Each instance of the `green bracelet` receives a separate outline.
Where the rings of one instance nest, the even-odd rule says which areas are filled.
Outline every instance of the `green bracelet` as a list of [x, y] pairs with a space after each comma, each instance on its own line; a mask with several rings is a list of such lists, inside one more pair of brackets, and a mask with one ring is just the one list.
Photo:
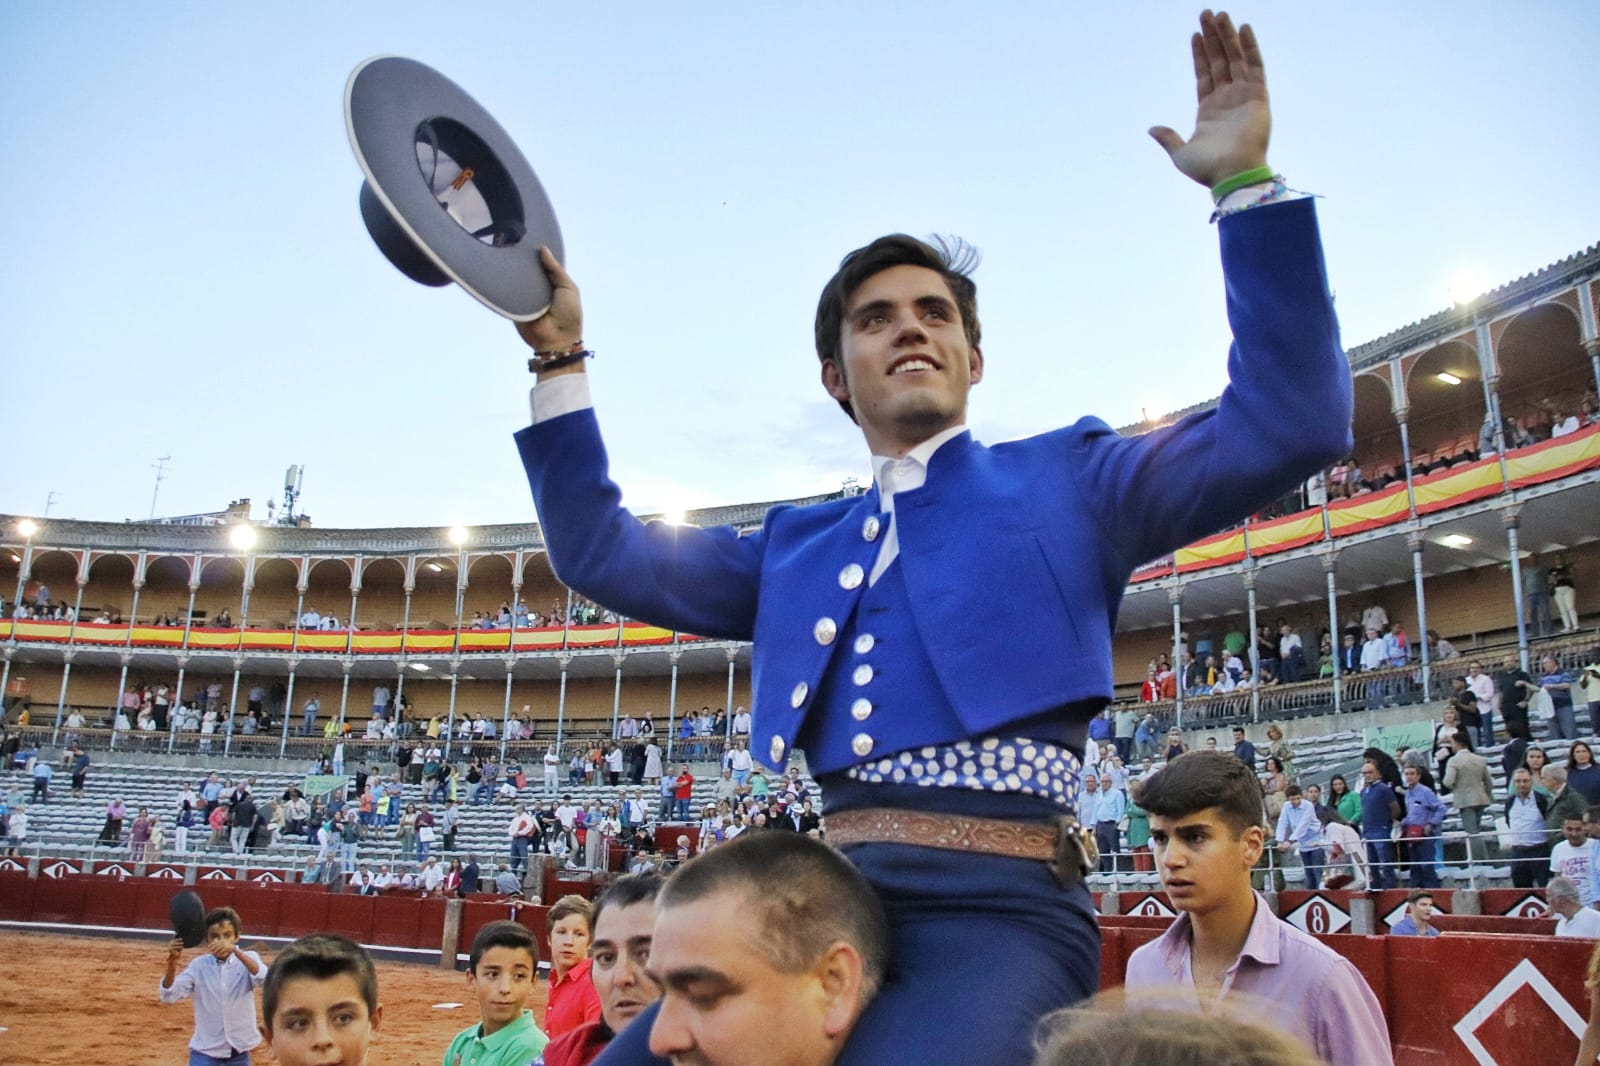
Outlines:
[[1263, 165], [1235, 175], [1226, 179], [1211, 188], [1211, 193], [1215, 203], [1219, 203], [1228, 195], [1242, 188], [1271, 181], [1277, 175], [1271, 166]]

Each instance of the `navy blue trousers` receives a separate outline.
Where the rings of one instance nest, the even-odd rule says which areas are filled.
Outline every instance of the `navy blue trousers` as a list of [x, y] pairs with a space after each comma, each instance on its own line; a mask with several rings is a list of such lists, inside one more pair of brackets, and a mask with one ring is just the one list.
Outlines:
[[[867, 844], [847, 847], [845, 853], [875, 887], [887, 913], [893, 935], [893, 955], [887, 981], [854, 1030], [839, 1061], [841, 1066], [875, 1066], [915, 1060], [920, 1066], [1016, 1066], [1033, 1058], [1032, 1041], [1038, 1019], [1051, 1011], [1080, 1002], [1099, 990], [1100, 938], [1091, 897], [1083, 884], [1064, 890], [1044, 863], [890, 844]], [[664, 1062], [648, 1053], [648, 1034], [657, 1012], [653, 1006], [626, 1028], [597, 1060], [597, 1066], [636, 1066]]]

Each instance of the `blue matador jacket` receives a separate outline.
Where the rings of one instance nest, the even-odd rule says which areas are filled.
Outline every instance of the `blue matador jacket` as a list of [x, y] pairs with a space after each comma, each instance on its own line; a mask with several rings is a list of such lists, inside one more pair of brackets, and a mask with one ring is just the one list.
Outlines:
[[[1123, 437], [1094, 417], [1024, 440], [987, 447], [963, 433], [934, 453], [924, 488], [896, 496], [900, 565], [916, 628], [942, 691], [963, 734], [908, 716], [873, 723], [880, 753], [1010, 732], [1020, 723], [1069, 704], [1085, 718], [1112, 696], [1111, 641], [1121, 596], [1134, 567], [1238, 520], [1350, 451], [1352, 377], [1339, 340], [1312, 200], [1302, 199], [1232, 214], [1219, 223], [1228, 313], [1235, 339], [1228, 360], [1229, 383], [1216, 407], [1141, 436]], [[843, 574], [853, 563], [869, 573], [880, 544], [863, 533], [878, 510], [877, 492], [806, 507], [774, 506], [756, 533], [644, 523], [621, 507], [592, 408], [559, 416], [516, 433], [554, 571], [571, 588], [627, 616], [702, 636], [754, 641], [752, 749], [779, 765], [809, 717], [813, 730], [845, 713], [843, 686], [835, 707], [814, 705], [844, 643], [813, 638], [819, 618], [846, 628], [866, 585]], [[846, 765], [811, 765], [811, 773], [837, 772]]]

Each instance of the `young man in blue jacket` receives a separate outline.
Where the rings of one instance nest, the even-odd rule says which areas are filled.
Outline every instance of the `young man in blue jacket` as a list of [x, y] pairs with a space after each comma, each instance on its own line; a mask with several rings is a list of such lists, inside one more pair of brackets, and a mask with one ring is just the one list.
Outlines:
[[[854, 1030], [841, 1063], [897, 1062], [913, 1043], [970, 1066], [1028, 1061], [1034, 1020], [1097, 990], [1100, 954], [1092, 904], [1080, 877], [1089, 852], [1075, 818], [1086, 725], [1112, 697], [1111, 640], [1120, 597], [1135, 567], [1245, 516], [1350, 449], [1351, 379], [1339, 338], [1311, 200], [1292, 196], [1266, 163], [1270, 117], [1261, 57], [1252, 32], [1207, 11], [1192, 42], [1200, 110], [1191, 139], [1163, 127], [1151, 131], [1181, 172], [1213, 190], [1233, 333], [1228, 385], [1216, 407], [1139, 437], [1122, 438], [1098, 418], [989, 448], [966, 431], [968, 394], [985, 369], [975, 292], [964, 252], [894, 234], [849, 254], [823, 289], [814, 329], [823, 387], [859, 427], [873, 461], [874, 487], [863, 495], [808, 507], [774, 507], [756, 533], [641, 523], [621, 506], [590, 400], [578, 289], [551, 254], [543, 260], [554, 289], [550, 312], [517, 328], [533, 351], [532, 425], [516, 435], [554, 570], [574, 590], [620, 614], [711, 637], [755, 641], [751, 750], [777, 768], [799, 747], [828, 799], [827, 833], [878, 890], [895, 932], [893, 975]], [[999, 947], [1009, 964], [985, 970], [983, 995], [944, 995], [951, 961]], [[1029, 625], [974, 631], [969, 623], [997, 602], [1025, 605]], [[623, 1034], [601, 1061], [638, 1061], [644, 1045]]]

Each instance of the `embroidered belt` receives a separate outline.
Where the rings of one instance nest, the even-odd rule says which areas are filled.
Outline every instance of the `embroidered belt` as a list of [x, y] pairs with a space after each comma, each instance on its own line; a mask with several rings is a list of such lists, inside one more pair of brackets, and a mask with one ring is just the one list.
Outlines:
[[840, 847], [869, 843], [893, 843], [1046, 862], [1064, 887], [1070, 887], [1098, 865], [1098, 853], [1093, 836], [1073, 815], [1057, 815], [1050, 823], [1034, 824], [888, 808], [866, 808], [825, 815], [825, 832], [828, 842]]

